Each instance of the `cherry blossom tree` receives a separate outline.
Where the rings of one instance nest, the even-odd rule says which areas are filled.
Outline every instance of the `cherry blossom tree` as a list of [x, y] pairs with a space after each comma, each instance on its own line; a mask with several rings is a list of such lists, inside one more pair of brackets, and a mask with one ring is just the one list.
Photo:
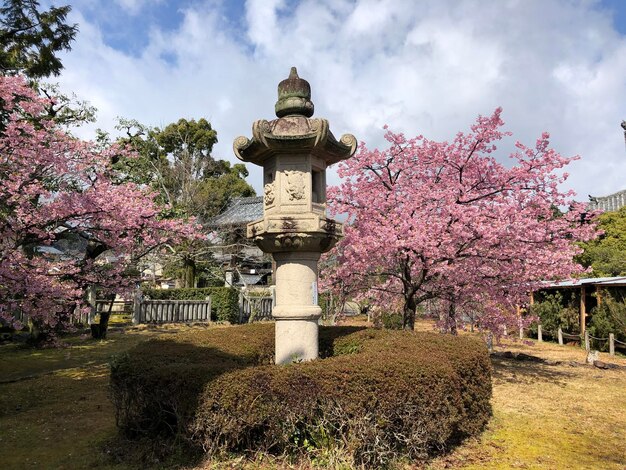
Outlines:
[[[335, 270], [327, 275], [326, 284], [352, 285], [360, 289], [362, 296], [375, 297], [379, 304], [392, 304], [394, 299], [402, 299], [403, 328], [413, 329], [417, 307], [428, 299], [437, 299], [437, 304], [446, 310], [441, 317], [447, 330], [455, 334], [459, 310], [472, 310], [479, 327], [499, 333], [505, 323], [517, 321], [514, 305], [525, 303], [529, 291], [542, 280], [571, 277], [584, 269], [572, 260], [580, 250], [574, 242], [593, 239], [597, 234], [593, 213], [586, 213], [584, 206], [573, 201], [574, 192], [559, 189], [568, 176], [561, 169], [578, 157], [564, 158], [549, 146], [549, 136], [545, 132], [532, 148], [517, 142], [511, 165], [504, 165], [493, 157], [497, 142], [511, 134], [502, 130], [501, 109], [497, 109], [490, 117], [479, 117], [468, 133], [459, 132], [452, 142], [436, 142], [420, 136], [411, 138], [387, 130], [385, 137], [390, 146], [385, 150], [370, 150], [362, 144], [356, 156], [340, 164], [338, 172], [345, 182], [329, 191], [331, 213], [348, 213], [345, 236], [338, 245], [339, 262]], [[558, 207], [569, 207], [568, 212], [560, 213]]]
[[[35, 325], [49, 330], [61, 323], [77, 308], [85, 308], [85, 290], [93, 285], [106, 292], [119, 292], [132, 287], [140, 275], [134, 266], [140, 258], [164, 245], [200, 236], [193, 221], [167, 220], [159, 218], [160, 208], [154, 201], [156, 194], [144, 187], [131, 183], [121, 183], [113, 164], [121, 157], [133, 157], [130, 152], [114, 144], [106, 148], [74, 138], [48, 117], [50, 99], [41, 97], [32, 90], [23, 78], [0, 76], [0, 319], [5, 323], [16, 325], [14, 314], [19, 311], [27, 315]], [[75, 255], [49, 255], [45, 247], [68, 239], [85, 248]]]

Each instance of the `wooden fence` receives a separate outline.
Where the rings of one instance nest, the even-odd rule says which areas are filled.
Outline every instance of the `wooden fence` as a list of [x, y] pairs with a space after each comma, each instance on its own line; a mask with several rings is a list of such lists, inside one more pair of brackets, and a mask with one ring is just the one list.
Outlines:
[[95, 313], [99, 314], [103, 312], [107, 312], [111, 309], [111, 314], [124, 314], [133, 315], [133, 301], [120, 301], [100, 300], [96, 300], [96, 306]]
[[[134, 324], [151, 323], [172, 323], [211, 322], [211, 299], [202, 300], [147, 300], [139, 296], [133, 301], [114, 301], [99, 299], [95, 301], [95, 307], [92, 312], [92, 322], [96, 317], [96, 315], [111, 310], [112, 315], [121, 314], [132, 315]], [[275, 300], [273, 296], [250, 296], [242, 292], [239, 299], [239, 323], [245, 323], [271, 319]], [[77, 310], [71, 317], [71, 323], [88, 325], [90, 316], [89, 312], [81, 312]], [[17, 313], [15, 318], [25, 323], [29, 322], [27, 316]]]
[[[626, 346], [626, 343], [615, 339], [615, 335], [611, 332], [607, 338], [600, 338], [590, 335], [588, 331], [585, 331], [583, 335], [579, 334], [574, 335], [563, 332], [561, 328], [558, 328], [555, 335], [554, 332], [546, 332], [541, 325], [537, 325], [537, 338], [538, 342], [542, 342], [544, 333], [545, 333], [552, 337], [557, 339], [559, 345], [564, 345], [564, 339], [572, 339], [581, 343], [589, 353], [591, 349], [591, 339], [597, 343], [608, 342], [608, 351], [611, 356], [615, 356], [615, 344]], [[523, 328], [520, 328], [519, 333], [519, 338], [524, 339], [524, 332]]]
[[272, 317], [272, 312], [275, 301], [273, 296], [255, 297], [246, 295], [241, 292], [239, 302], [239, 323], [245, 323], [263, 320], [270, 320]]
[[[70, 325], [87, 325], [89, 320], [89, 312], [85, 312], [77, 309], [66, 317], [67, 321]], [[22, 311], [23, 310], [18, 309], [13, 312], [14, 319], [20, 322], [24, 326], [28, 325], [30, 321], [30, 316]]]
[[211, 301], [208, 297], [207, 300], [142, 300], [136, 303], [133, 323], [168, 323], [211, 322]]

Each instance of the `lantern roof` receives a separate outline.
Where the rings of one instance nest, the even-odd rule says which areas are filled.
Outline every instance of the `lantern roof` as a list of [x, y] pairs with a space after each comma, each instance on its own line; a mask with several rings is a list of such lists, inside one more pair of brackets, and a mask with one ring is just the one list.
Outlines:
[[275, 105], [276, 119], [269, 121], [264, 119], [256, 121], [252, 127], [253, 139], [242, 136], [236, 138], [233, 144], [234, 153], [240, 160], [261, 165], [268, 159], [277, 154], [286, 154], [295, 155], [300, 154], [313, 155], [325, 161], [329, 165], [348, 158], [355, 153], [357, 146], [356, 138], [350, 134], [344, 134], [338, 141], [330, 131], [328, 120], [319, 118], [312, 118], [314, 106], [311, 100], [311, 88], [307, 81], [299, 77], [296, 68], [292, 67], [288, 78], [280, 82], [278, 86], [278, 100]]

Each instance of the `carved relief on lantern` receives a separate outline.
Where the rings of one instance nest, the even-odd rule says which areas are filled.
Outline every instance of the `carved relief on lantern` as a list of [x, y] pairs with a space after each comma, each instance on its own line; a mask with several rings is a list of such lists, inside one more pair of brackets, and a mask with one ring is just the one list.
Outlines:
[[264, 205], [266, 209], [273, 207], [276, 202], [276, 194], [277, 188], [275, 178], [275, 170], [273, 166], [265, 170], [264, 177]]
[[307, 188], [305, 180], [305, 173], [298, 170], [287, 170], [284, 172], [285, 178], [285, 191], [287, 196], [287, 200], [291, 202], [298, 202], [304, 200], [306, 196], [306, 190]]
[[265, 206], [269, 206], [268, 207], [273, 205], [275, 200], [275, 194], [274, 183], [267, 183], [264, 187], [264, 200]]

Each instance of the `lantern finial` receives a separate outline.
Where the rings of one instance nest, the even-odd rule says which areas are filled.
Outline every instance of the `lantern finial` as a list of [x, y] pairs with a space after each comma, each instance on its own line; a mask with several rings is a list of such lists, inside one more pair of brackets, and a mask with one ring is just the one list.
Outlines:
[[288, 78], [280, 82], [278, 86], [278, 100], [275, 105], [275, 111], [278, 118], [290, 115], [302, 115], [310, 118], [314, 112], [314, 106], [311, 100], [311, 90], [310, 85], [306, 80], [299, 78], [296, 67], [291, 67], [290, 73]]

